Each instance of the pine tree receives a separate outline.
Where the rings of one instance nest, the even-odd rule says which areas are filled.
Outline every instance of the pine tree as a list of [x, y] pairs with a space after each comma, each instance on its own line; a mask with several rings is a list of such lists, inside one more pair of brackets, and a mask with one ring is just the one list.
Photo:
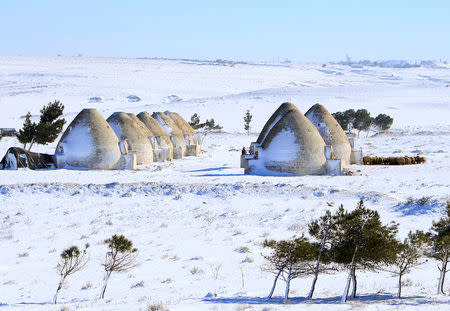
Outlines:
[[109, 250], [105, 257], [105, 263], [103, 264], [105, 271], [104, 283], [100, 297], [102, 300], [104, 297], [108, 281], [110, 277], [113, 272], [125, 272], [137, 266], [136, 259], [138, 254], [138, 250], [133, 247], [133, 243], [122, 235], [114, 235], [103, 242], [108, 245]]
[[28, 112], [24, 121], [22, 129], [20, 129], [18, 134], [17, 137], [19, 141], [19, 142], [23, 144], [23, 148], [26, 149], [26, 144], [30, 144], [28, 150], [30, 150], [34, 142], [34, 140], [36, 133], [36, 127], [37, 127], [36, 123], [32, 122], [31, 121], [31, 114], [32, 113]]
[[438, 283], [437, 294], [444, 294], [444, 286], [446, 274], [450, 269], [446, 268], [450, 260], [450, 202], [447, 202], [446, 215], [436, 222], [433, 222], [429, 233], [428, 233], [431, 250], [427, 255], [432, 258], [438, 261], [438, 268], [440, 272], [440, 275]]
[[341, 112], [332, 113], [333, 116], [343, 129], [344, 130], [350, 130], [353, 128], [353, 124], [355, 119], [355, 111], [352, 109], [348, 109], [347, 111]]
[[61, 132], [65, 123], [65, 119], [58, 119], [63, 114], [64, 106], [60, 101], [55, 101], [44, 106], [40, 111], [41, 114], [39, 123], [36, 128], [36, 133], [34, 141], [39, 144], [45, 145], [54, 142]]
[[379, 130], [384, 131], [388, 130], [392, 125], [393, 123], [393, 118], [385, 114], [379, 114], [378, 116], [374, 118], [373, 122], [374, 126], [378, 128]]
[[64, 105], [59, 101], [55, 101], [44, 106], [40, 111], [40, 120], [38, 124], [30, 121], [31, 115], [28, 111], [22, 128], [19, 132], [18, 139], [24, 146], [26, 149], [26, 144], [30, 144], [28, 150], [31, 150], [34, 143], [46, 145], [46, 144], [54, 142], [61, 132], [65, 123], [65, 119], [58, 118], [63, 115]]
[[395, 255], [390, 258], [388, 256], [386, 263], [392, 265], [392, 269], [385, 269], [388, 271], [397, 275], [398, 275], [398, 298], [401, 298], [402, 286], [402, 278], [405, 274], [410, 272], [412, 268], [419, 265], [423, 263], [422, 259], [424, 254], [426, 238], [423, 232], [419, 231], [414, 232], [414, 233], [410, 231], [407, 238], [405, 238], [403, 242], [398, 242], [393, 244]]
[[247, 110], [245, 114], [243, 120], [244, 118], [244, 128], [247, 132], [248, 136], [249, 135], [251, 127], [250, 128], [250, 124], [252, 120], [252, 116], [249, 110]]
[[266, 240], [263, 245], [272, 250], [271, 254], [264, 257], [269, 263], [267, 270], [275, 274], [276, 275], [270, 292], [268, 296], [269, 300], [271, 298], [275, 289], [278, 278], [281, 277], [286, 283], [284, 302], [288, 302], [290, 287], [290, 282], [294, 279], [304, 275], [311, 275], [314, 271], [312, 267], [314, 259], [317, 257], [317, 245], [312, 244], [303, 236], [292, 240], [284, 240], [278, 241], [270, 240]]
[[60, 277], [60, 279], [53, 301], [55, 305], [57, 302], [57, 297], [64, 284], [65, 280], [68, 276], [73, 274], [83, 269], [88, 261], [87, 253], [86, 251], [90, 244], [86, 244], [84, 250], [80, 251], [77, 246], [72, 246], [69, 248], [64, 250], [60, 255], [60, 260], [57, 266], [57, 271]]
[[322, 262], [326, 263], [330, 263], [331, 260], [330, 255], [331, 244], [330, 244], [329, 240], [333, 240], [335, 232], [334, 229], [338, 224], [350, 219], [351, 215], [346, 211], [344, 209], [342, 204], [334, 215], [330, 211], [326, 211], [325, 215], [316, 220], [312, 222], [308, 225], [309, 234], [313, 237], [320, 241], [316, 262], [314, 268], [314, 277], [312, 282], [310, 291], [308, 295], [308, 299], [312, 298], [314, 293], [315, 287], [321, 267]]
[[356, 297], [357, 287], [357, 282], [356, 273], [357, 269], [370, 270], [374, 270], [389, 258], [394, 257], [393, 247], [396, 241], [395, 236], [397, 232], [398, 224], [382, 225], [378, 212], [365, 208], [363, 200], [360, 200], [356, 209], [349, 214], [348, 220], [337, 224], [334, 230], [331, 253], [334, 261], [347, 267], [348, 271], [348, 276], [342, 297], [341, 302], [346, 302], [350, 287], [350, 283], [353, 282], [353, 286], [352, 297]]
[[205, 126], [205, 123], [200, 124], [200, 117], [196, 114], [198, 113], [194, 113], [191, 117], [191, 121], [189, 123], [193, 129], [197, 129], [201, 128]]
[[365, 109], [360, 109], [355, 112], [354, 118], [354, 122], [353, 127], [358, 130], [358, 136], [361, 131], [368, 131], [372, 123], [372, 118], [370, 117], [370, 113]]
[[203, 126], [204, 126], [206, 130], [218, 130], [222, 129], [222, 126], [218, 125], [220, 124], [215, 124], [215, 120], [213, 118], [209, 120], [208, 119], [206, 120]]

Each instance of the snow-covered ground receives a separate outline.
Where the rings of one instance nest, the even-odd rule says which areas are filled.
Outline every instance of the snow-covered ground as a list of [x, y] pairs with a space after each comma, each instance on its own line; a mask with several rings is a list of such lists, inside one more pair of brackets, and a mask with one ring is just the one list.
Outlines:
[[[308, 222], [341, 204], [350, 209], [363, 197], [368, 207], [378, 210], [386, 223], [392, 220], [400, 223], [400, 237], [404, 237], [409, 230], [428, 229], [432, 221], [441, 217], [450, 192], [450, 68], [354, 68], [338, 65], [260, 64], [239, 64], [232, 67], [208, 63], [168, 60], [44, 57], [1, 57], [0, 61], [0, 127], [20, 128], [27, 111], [37, 116], [43, 105], [58, 98], [64, 103], [68, 124], [82, 108], [96, 107], [106, 118], [115, 111], [147, 112], [170, 110], [178, 112], [188, 120], [195, 111], [203, 120], [213, 118], [224, 127], [225, 133], [207, 134], [201, 156], [141, 167], [138, 171], [17, 170], [0, 172], [0, 310], [60, 310], [64, 307], [74, 310], [145, 310], [149, 304], [162, 302], [171, 310], [277, 310], [303, 307], [312, 310], [345, 310], [353, 308], [366, 308], [372, 310], [444, 310], [450, 307], [450, 297], [435, 296], [438, 274], [435, 263], [430, 261], [408, 275], [402, 300], [395, 299], [396, 278], [388, 273], [359, 273], [359, 298], [341, 306], [338, 297], [343, 291], [345, 272], [320, 276], [315, 300], [303, 301], [312, 279], [299, 279], [292, 282], [293, 307], [281, 305], [283, 289], [281, 282], [272, 301], [263, 299], [271, 287], [272, 275], [262, 271], [261, 243], [266, 237], [281, 239], [304, 233]], [[356, 145], [369, 155], [421, 155], [427, 158], [426, 164], [410, 166], [350, 166], [353, 176], [311, 176], [289, 177], [247, 176], [239, 166], [240, 149], [254, 141], [270, 115], [283, 101], [292, 101], [303, 113], [318, 101], [331, 112], [353, 108], [367, 108], [372, 114], [385, 113], [395, 118], [392, 131], [387, 134], [356, 138]], [[112, 275], [104, 300], [98, 300], [103, 278], [102, 262], [107, 248], [101, 242], [113, 234], [122, 234], [131, 239], [139, 250], [139, 266], [128, 273]], [[69, 278], [56, 306], [49, 304], [58, 282], [55, 268], [59, 254], [66, 246], [90, 244], [90, 261], [86, 269]], [[243, 115], [248, 108], [253, 115], [252, 134], [248, 137], [243, 131]], [[11, 146], [20, 145], [13, 137], [0, 140], [0, 157]], [[418, 199], [430, 195], [431, 201], [423, 207], [405, 204], [408, 198]], [[34, 147], [33, 151], [53, 153], [56, 143]], [[445, 289], [450, 292], [448, 280]]]

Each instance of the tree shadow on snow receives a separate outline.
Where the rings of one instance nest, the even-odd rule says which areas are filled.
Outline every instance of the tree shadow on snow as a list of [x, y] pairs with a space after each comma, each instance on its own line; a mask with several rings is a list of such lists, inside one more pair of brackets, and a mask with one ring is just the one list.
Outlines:
[[[373, 294], [369, 295], [361, 295], [354, 299], [348, 299], [347, 303], [353, 303], [358, 302], [366, 304], [386, 303], [390, 305], [418, 305], [434, 303], [435, 304], [448, 304], [448, 301], [441, 301], [432, 300], [424, 296], [406, 296], [399, 299], [396, 295], [386, 294]], [[257, 297], [237, 296], [235, 297], [213, 298], [204, 298], [203, 301], [211, 303], [234, 304], [253, 304], [257, 305], [272, 304], [284, 304], [283, 297], [278, 296], [268, 300], [267, 297]], [[304, 297], [295, 297], [289, 298], [289, 304], [340, 304], [341, 296], [334, 296], [336, 297], [318, 298], [314, 298], [309, 300]]]

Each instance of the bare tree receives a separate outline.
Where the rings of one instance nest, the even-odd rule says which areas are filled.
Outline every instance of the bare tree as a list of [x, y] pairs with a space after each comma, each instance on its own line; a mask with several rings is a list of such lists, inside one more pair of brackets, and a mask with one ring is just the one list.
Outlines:
[[72, 246], [69, 248], [64, 250], [60, 255], [60, 260], [57, 265], [56, 269], [60, 277], [60, 280], [55, 294], [53, 299], [53, 303], [56, 304], [58, 295], [64, 284], [65, 280], [68, 276], [73, 274], [79, 271], [84, 268], [87, 263], [89, 259], [87, 255], [87, 248], [89, 248], [89, 244], [86, 244], [84, 250], [80, 251], [77, 246]]
[[104, 297], [108, 281], [110, 277], [113, 272], [125, 272], [137, 266], [136, 257], [137, 259], [138, 251], [136, 248], [133, 248], [133, 243], [122, 235], [114, 235], [103, 242], [108, 245], [109, 250], [106, 254], [105, 259], [105, 263], [103, 264], [105, 271], [104, 283], [101, 294], [100, 298], [103, 299]]

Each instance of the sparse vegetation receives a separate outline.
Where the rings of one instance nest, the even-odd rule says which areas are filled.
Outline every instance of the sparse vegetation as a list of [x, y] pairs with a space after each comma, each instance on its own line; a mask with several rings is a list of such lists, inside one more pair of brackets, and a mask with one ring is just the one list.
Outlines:
[[360, 109], [355, 111], [354, 109], [348, 109], [348, 110], [332, 113], [333, 116], [341, 126], [345, 130], [350, 132], [354, 129], [358, 130], [358, 136], [361, 131], [365, 131], [368, 133], [371, 127], [379, 131], [386, 131], [392, 126], [393, 122], [393, 118], [385, 114], [380, 114], [374, 118], [371, 117], [369, 112], [365, 109]]
[[[357, 287], [357, 270], [384, 270], [397, 274], [399, 278], [399, 297], [401, 297], [401, 287], [402, 277], [414, 267], [422, 263], [427, 237], [424, 233], [418, 231], [414, 233], [410, 232], [407, 239], [402, 242], [395, 240], [399, 224], [391, 223], [386, 225], [381, 223], [378, 212], [365, 207], [361, 199], [353, 212], [347, 212], [342, 206], [333, 214], [327, 210], [325, 215], [310, 223], [308, 227], [310, 235], [318, 242], [310, 241], [305, 237], [279, 241], [265, 240], [263, 246], [271, 250], [271, 254], [263, 256], [269, 264], [262, 269], [274, 273], [275, 277], [268, 299], [272, 297], [277, 281], [280, 277], [286, 281], [286, 285], [284, 301], [288, 302], [289, 288], [289, 282], [299, 276], [314, 275], [308, 298], [313, 296], [315, 285], [320, 271], [332, 271], [341, 268], [347, 269], [348, 275], [341, 301], [346, 303], [350, 290], [350, 285], [353, 284], [351, 297], [356, 297]], [[446, 262], [448, 262], [448, 251], [433, 254], [441, 261], [441, 272], [446, 270]], [[435, 229], [447, 220], [440, 220], [439, 225], [433, 224]]]
[[191, 120], [189, 123], [193, 129], [202, 129], [202, 128], [208, 131], [220, 130], [223, 127], [218, 124], [216, 124], [214, 119], [213, 118], [209, 120], [207, 118], [206, 121], [204, 123], [200, 123], [200, 116], [196, 113], [195, 113], [191, 116]]
[[100, 297], [102, 300], [104, 297], [108, 281], [110, 277], [113, 272], [125, 272], [137, 266], [136, 260], [138, 253], [138, 249], [133, 247], [133, 243], [122, 235], [114, 235], [103, 242], [108, 246], [108, 251], [105, 257], [105, 261], [103, 265], [105, 270], [104, 284], [102, 290]]
[[83, 269], [88, 261], [87, 248], [89, 248], [89, 244], [86, 244], [84, 250], [80, 251], [77, 246], [72, 246], [69, 248], [64, 250], [60, 255], [60, 260], [56, 268], [60, 279], [56, 292], [54, 296], [53, 303], [56, 304], [59, 292], [62, 288], [67, 277]]
[[192, 275], [201, 274], [203, 273], [203, 269], [202, 271], [201, 269], [197, 267], [193, 267], [190, 271], [190, 272]]
[[149, 304], [147, 307], [147, 311], [169, 311], [169, 309], [161, 302], [157, 303]]

